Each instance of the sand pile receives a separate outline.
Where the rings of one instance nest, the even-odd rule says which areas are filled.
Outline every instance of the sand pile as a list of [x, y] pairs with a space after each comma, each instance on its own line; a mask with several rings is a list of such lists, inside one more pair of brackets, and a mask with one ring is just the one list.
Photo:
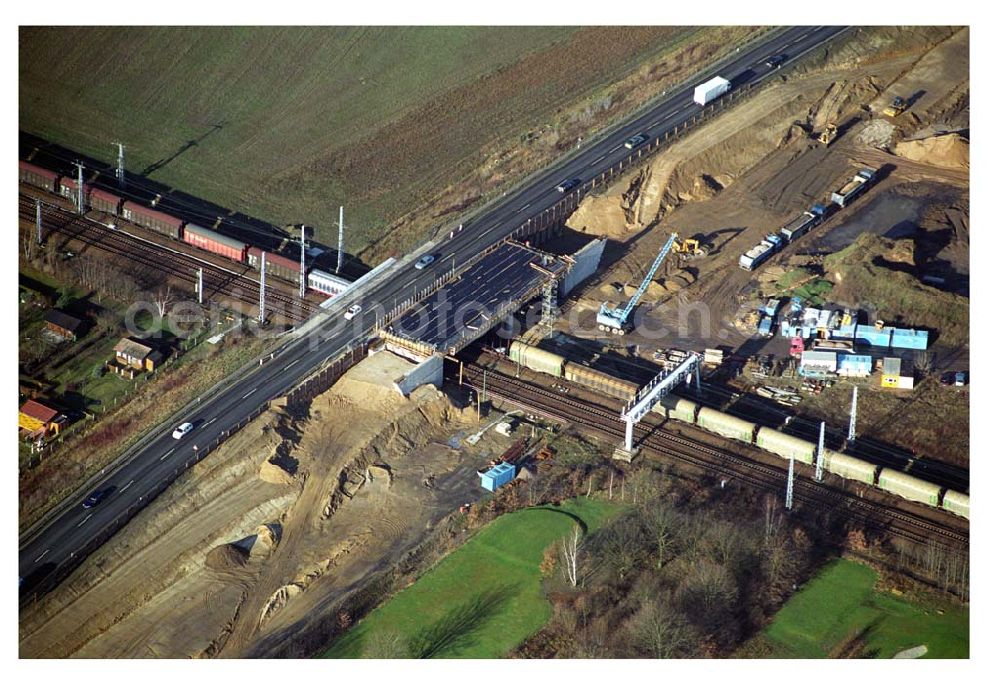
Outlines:
[[269, 483], [283, 485], [290, 485], [294, 483], [294, 476], [290, 473], [278, 463], [276, 458], [272, 457], [261, 464], [258, 474], [261, 480]]
[[618, 196], [587, 196], [581, 203], [579, 207], [568, 219], [566, 225], [579, 232], [599, 237], [607, 237], [613, 240], [622, 241], [628, 238], [630, 234], [629, 226], [626, 220], [626, 212], [622, 209]]
[[911, 160], [941, 167], [957, 169], [964, 169], [969, 167], [969, 142], [962, 136], [953, 133], [919, 140], [899, 142], [895, 148], [895, 154]]
[[208, 552], [205, 558], [205, 566], [216, 571], [226, 571], [245, 566], [249, 559], [249, 553], [245, 550], [232, 543], [226, 543], [214, 548]]

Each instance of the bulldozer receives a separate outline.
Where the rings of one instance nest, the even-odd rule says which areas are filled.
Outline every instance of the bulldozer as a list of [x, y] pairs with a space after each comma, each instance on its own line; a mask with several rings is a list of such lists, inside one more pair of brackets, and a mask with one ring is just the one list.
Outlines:
[[907, 108], [907, 102], [901, 97], [897, 96], [893, 100], [891, 104], [883, 110], [883, 114], [889, 117], [895, 117], [903, 113]]
[[828, 123], [818, 136], [818, 141], [824, 145], [828, 145], [837, 137], [838, 131], [838, 126], [832, 123]]

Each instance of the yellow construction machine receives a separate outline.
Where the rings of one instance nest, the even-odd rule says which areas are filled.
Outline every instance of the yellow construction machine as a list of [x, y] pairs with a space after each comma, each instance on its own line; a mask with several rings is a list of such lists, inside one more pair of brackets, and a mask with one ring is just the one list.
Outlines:
[[893, 100], [891, 104], [883, 110], [883, 114], [889, 117], [895, 117], [903, 113], [907, 108], [907, 102], [901, 97], [897, 96]]
[[680, 255], [682, 259], [705, 256], [707, 253], [706, 249], [702, 247], [698, 239], [693, 238], [689, 238], [682, 241], [675, 240], [672, 246], [672, 251]]
[[824, 145], [829, 145], [836, 137], [838, 133], [838, 126], [832, 123], [828, 123], [818, 136], [818, 140]]

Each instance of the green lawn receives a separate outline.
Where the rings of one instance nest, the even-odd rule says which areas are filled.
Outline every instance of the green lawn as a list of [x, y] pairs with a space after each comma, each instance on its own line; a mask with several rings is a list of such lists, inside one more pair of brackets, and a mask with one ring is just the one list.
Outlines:
[[802, 658], [825, 658], [851, 637], [860, 637], [865, 645], [860, 653], [871, 657], [890, 658], [900, 651], [921, 645], [927, 646], [927, 658], [968, 658], [969, 648], [969, 609], [915, 600], [873, 590], [879, 576], [874, 570], [856, 562], [837, 560], [826, 567], [784, 606], [764, 633], [764, 643], [773, 657]]
[[581, 522], [591, 530], [620, 510], [621, 506], [596, 500], [574, 499], [555, 506], [532, 508], [501, 516], [410, 586], [370, 614], [333, 644], [322, 656], [329, 658], [356, 658], [365, 654], [366, 644], [390, 636], [398, 636], [410, 656], [444, 658], [501, 658], [547, 623], [551, 608], [542, 591], [539, 567], [544, 551], [549, 544], [571, 531], [574, 524]]

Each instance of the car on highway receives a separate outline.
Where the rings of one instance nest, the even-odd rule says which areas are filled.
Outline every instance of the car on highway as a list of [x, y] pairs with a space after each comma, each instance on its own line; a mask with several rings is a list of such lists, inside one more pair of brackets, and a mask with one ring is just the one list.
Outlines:
[[354, 304], [348, 308], [348, 310], [344, 314], [344, 319], [351, 320], [361, 312], [362, 308], [361, 304]]
[[570, 191], [574, 188], [580, 183], [580, 179], [576, 178], [565, 180], [556, 186], [556, 190], [561, 193], [565, 193]]
[[194, 425], [190, 422], [184, 422], [177, 427], [172, 433], [172, 437], [179, 440], [189, 433], [194, 429]]
[[633, 149], [646, 142], [649, 137], [645, 134], [638, 134], [631, 137], [625, 141], [624, 146], [627, 149]]
[[769, 68], [773, 69], [776, 68], [780, 68], [783, 63], [787, 60], [787, 56], [783, 54], [779, 54], [771, 57], [765, 61], [765, 65]]
[[83, 509], [90, 509], [94, 507], [102, 501], [108, 496], [114, 492], [115, 488], [113, 485], [102, 489], [96, 490], [86, 498], [82, 504]]
[[436, 260], [436, 255], [432, 254], [428, 254], [419, 258], [416, 262], [414, 266], [416, 270], [422, 270], [428, 266]]

